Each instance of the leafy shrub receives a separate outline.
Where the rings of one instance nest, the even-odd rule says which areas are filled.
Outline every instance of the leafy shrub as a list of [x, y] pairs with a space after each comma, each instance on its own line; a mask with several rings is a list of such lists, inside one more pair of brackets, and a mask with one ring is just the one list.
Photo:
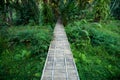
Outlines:
[[116, 56], [116, 52], [118, 55], [120, 51], [118, 48], [120, 48], [119, 46], [120, 44], [119, 42], [120, 38], [119, 39], [118, 35], [115, 34], [110, 32], [104, 31], [106, 30], [102, 31], [101, 30], [99, 31], [98, 32], [99, 28], [98, 30], [93, 28], [94, 29], [89, 29], [90, 36], [91, 42], [91, 44], [95, 46], [96, 45], [97, 46], [101, 45], [105, 47], [106, 48], [106, 52], [107, 50], [109, 54], [115, 54]]
[[20, 45], [24, 45], [30, 49], [32, 54], [35, 55], [36, 54], [43, 53], [47, 49], [49, 45], [49, 41], [51, 40], [51, 35], [53, 35], [48, 33], [50, 32], [44, 29], [39, 29], [39, 27], [34, 28], [36, 29], [26, 28], [28, 29], [18, 31], [10, 35], [9, 41], [10, 45], [11, 47], [11, 45], [14, 46]]
[[[80, 32], [83, 31], [88, 32], [85, 34], [88, 34], [88, 36], [85, 36], [89, 39], [88, 40], [90, 39], [91, 45], [96, 46], [104, 46], [109, 53], [112, 54], [118, 53], [118, 55], [120, 50], [117, 48], [120, 48], [119, 46], [120, 44], [119, 39], [120, 41], [120, 37], [117, 36], [120, 34], [112, 32], [107, 30], [100, 26], [102, 26], [102, 25], [98, 23], [93, 23], [89, 24], [89, 23], [84, 24], [83, 21], [83, 20], [80, 22], [74, 22], [73, 24], [67, 25], [70, 26], [66, 28], [67, 34], [68, 34], [68, 38], [71, 43], [73, 43], [77, 42], [72, 40], [77, 40], [77, 38], [80, 42], [80, 38], [78, 38], [82, 35], [83, 36], [85, 35]], [[74, 34], [69, 34], [72, 33]], [[69, 28], [70, 27], [72, 28]]]
[[[76, 45], [76, 48], [85, 47], [83, 46], [89, 45], [90, 41], [89, 34], [86, 30], [82, 30], [82, 28], [77, 26], [72, 27], [74, 26], [70, 27], [72, 28], [67, 27], [66, 31], [68, 35], [68, 38], [71, 43]], [[71, 33], [72, 33], [72, 34], [71, 35]]]

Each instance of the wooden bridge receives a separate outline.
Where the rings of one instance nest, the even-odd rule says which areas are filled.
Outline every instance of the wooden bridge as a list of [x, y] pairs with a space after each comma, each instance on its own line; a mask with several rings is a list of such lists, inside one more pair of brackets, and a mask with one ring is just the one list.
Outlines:
[[73, 57], [70, 47], [66, 34], [64, 30], [64, 28], [62, 24], [61, 23], [60, 19], [59, 19], [56, 24], [54, 31], [54, 38], [52, 42], [51, 40], [51, 42], [48, 53], [46, 61], [42, 75], [41, 80], [79, 80], [79, 78], [75, 63]]

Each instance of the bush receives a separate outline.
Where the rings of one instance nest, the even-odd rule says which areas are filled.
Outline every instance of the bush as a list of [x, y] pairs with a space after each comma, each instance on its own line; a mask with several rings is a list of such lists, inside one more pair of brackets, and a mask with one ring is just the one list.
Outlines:
[[[90, 44], [90, 40], [88, 31], [84, 30], [80, 27], [76, 25], [74, 27], [72, 26], [67, 27], [66, 29], [67, 35], [68, 33], [68, 38], [70, 42], [71, 43], [77, 46], [74, 47], [78, 48], [81, 48], [85, 46]], [[69, 28], [70, 27], [72, 28]], [[71, 33], [72, 33], [72, 34], [71, 35]]]
[[[77, 46], [77, 44], [75, 40], [81, 41], [84, 40], [85, 42], [85, 39], [82, 38], [80, 39], [81, 36], [86, 36], [86, 39], [88, 39], [88, 43], [90, 39], [90, 41], [92, 46], [104, 46], [108, 52], [108, 53], [113, 54], [118, 53], [119, 55], [120, 50], [117, 48], [120, 48], [119, 45], [120, 47], [120, 41], [119, 43], [120, 37], [118, 37], [119, 35], [116, 30], [116, 32], [115, 32], [107, 30], [102, 27], [99, 27], [103, 25], [99, 23], [90, 23], [92, 24], [88, 23], [84, 24], [83, 21], [83, 20], [80, 22], [74, 22], [73, 24], [69, 24], [67, 28], [66, 29], [68, 36], [69, 41], [72, 43], [76, 43]], [[104, 24], [103, 26], [105, 26]], [[111, 29], [113, 29], [112, 27]], [[71, 34], [72, 33], [74, 34]]]
[[51, 34], [50, 34], [44, 30], [37, 30], [37, 28], [34, 30], [30, 29], [18, 31], [17, 33], [10, 35], [10, 40], [9, 38], [10, 46], [13, 45], [13, 46], [22, 45], [26, 45], [24, 46], [29, 47], [30, 50], [33, 50], [30, 52], [34, 55], [41, 53], [42, 53], [47, 50], [45, 49], [48, 49], [49, 43], [49, 42], [51, 39]]

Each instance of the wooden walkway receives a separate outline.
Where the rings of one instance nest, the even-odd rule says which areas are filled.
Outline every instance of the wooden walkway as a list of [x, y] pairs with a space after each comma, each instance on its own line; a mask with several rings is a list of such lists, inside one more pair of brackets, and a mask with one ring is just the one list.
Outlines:
[[42, 75], [41, 80], [79, 80], [79, 78], [75, 63], [73, 59], [73, 57], [70, 47], [66, 34], [64, 30], [64, 29], [63, 25], [62, 25], [60, 20], [59, 19], [55, 27], [54, 32], [54, 38], [50, 45], [46, 61]]

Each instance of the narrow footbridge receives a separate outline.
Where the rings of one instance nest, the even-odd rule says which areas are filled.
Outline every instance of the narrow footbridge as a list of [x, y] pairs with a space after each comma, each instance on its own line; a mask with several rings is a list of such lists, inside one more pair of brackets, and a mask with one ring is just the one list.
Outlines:
[[45, 65], [43, 71], [42, 75], [41, 80], [80, 80], [78, 74], [75, 63], [73, 57], [70, 47], [66, 34], [64, 30], [64, 28], [62, 24], [61, 23], [60, 19], [59, 19], [56, 24], [54, 31], [54, 38], [52, 42], [51, 40], [51, 42], [48, 53]]

